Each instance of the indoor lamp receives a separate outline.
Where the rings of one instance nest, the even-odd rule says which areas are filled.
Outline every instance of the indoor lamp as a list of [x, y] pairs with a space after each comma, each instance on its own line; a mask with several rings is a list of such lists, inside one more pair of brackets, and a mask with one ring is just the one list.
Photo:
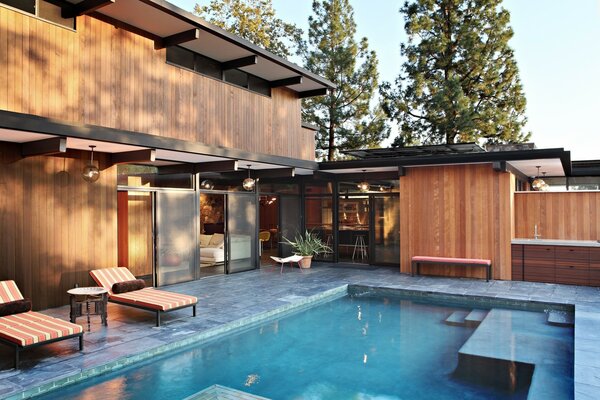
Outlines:
[[[369, 191], [370, 189], [370, 184], [364, 178], [364, 180], [358, 183], [357, 186], [358, 190], [363, 193], [365, 193]], [[363, 175], [366, 171], [366, 169], [363, 170]]]

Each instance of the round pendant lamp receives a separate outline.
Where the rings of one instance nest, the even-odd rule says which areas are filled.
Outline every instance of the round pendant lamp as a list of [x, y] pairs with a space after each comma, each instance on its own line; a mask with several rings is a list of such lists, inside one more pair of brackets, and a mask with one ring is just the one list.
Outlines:
[[99, 178], [100, 173], [98, 168], [94, 162], [94, 151], [95, 145], [90, 145], [91, 151], [91, 156], [90, 161], [84, 168], [82, 172], [82, 178], [86, 181], [90, 183], [96, 182]]
[[206, 179], [207, 180], [203, 180], [200, 184], [201, 189], [210, 190], [211, 190], [214, 188], [214, 184], [212, 180]]
[[[357, 187], [360, 192], [365, 193], [369, 191], [370, 189], [370, 184], [365, 180], [367, 179], [363, 179], [363, 181], [359, 182], [357, 185]], [[366, 173], [366, 169], [363, 169], [363, 174]]]
[[248, 177], [243, 180], [242, 185], [245, 191], [253, 191], [255, 187], [256, 183], [256, 180], [251, 178], [250, 174], [250, 170], [251, 164], [247, 165], [248, 169]]
[[537, 170], [537, 174], [531, 185], [533, 190], [537, 191], [541, 191], [544, 189], [542, 189], [545, 185], [547, 186], [545, 182], [540, 176], [540, 170], [541, 166], [536, 166]]

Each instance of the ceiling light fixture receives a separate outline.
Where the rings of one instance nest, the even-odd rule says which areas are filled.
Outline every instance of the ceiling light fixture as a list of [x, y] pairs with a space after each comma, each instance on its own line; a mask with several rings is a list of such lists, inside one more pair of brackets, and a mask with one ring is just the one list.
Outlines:
[[90, 145], [91, 151], [91, 155], [90, 162], [83, 168], [82, 176], [84, 180], [90, 183], [96, 182], [99, 178], [99, 168], [95, 165], [94, 160], [94, 151], [95, 145]]
[[200, 185], [201, 189], [210, 190], [212, 190], [214, 187], [214, 182], [208, 179], [204, 180], [200, 183]]
[[537, 174], [531, 185], [533, 190], [537, 191], [541, 191], [543, 186], [547, 184], [545, 182], [540, 176], [540, 170], [541, 166], [536, 166], [537, 170]]
[[[370, 184], [365, 180], [367, 179], [363, 179], [363, 181], [362, 181], [357, 184], [357, 188], [358, 188], [360, 192], [365, 193], [369, 191], [370, 189]], [[366, 173], [366, 169], [362, 169], [363, 175]]]
[[251, 165], [249, 163], [247, 166], [248, 172], [248, 176], [247, 178], [243, 180], [242, 184], [243, 188], [247, 191], [253, 191], [255, 187], [256, 181], [256, 180], [251, 178], [250, 173], [250, 169]]

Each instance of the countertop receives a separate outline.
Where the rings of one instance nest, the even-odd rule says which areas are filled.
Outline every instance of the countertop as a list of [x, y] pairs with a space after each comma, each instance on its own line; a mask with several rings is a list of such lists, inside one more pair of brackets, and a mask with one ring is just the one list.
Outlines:
[[584, 240], [571, 240], [549, 239], [534, 239], [520, 238], [516, 238], [511, 241], [512, 244], [533, 245], [541, 245], [564, 246], [568, 246], [591, 247], [600, 247], [600, 242], [596, 241]]

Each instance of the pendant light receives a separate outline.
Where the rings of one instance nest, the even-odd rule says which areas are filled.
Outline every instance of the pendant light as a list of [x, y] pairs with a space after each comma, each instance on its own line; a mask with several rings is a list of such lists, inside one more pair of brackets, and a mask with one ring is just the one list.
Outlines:
[[[360, 192], [365, 193], [369, 191], [370, 189], [370, 184], [365, 180], [367, 179], [362, 179], [364, 180], [357, 184], [357, 188], [358, 188]], [[366, 173], [366, 169], [364, 169], [362, 171], [364, 175]]]
[[91, 151], [91, 158], [89, 163], [83, 168], [82, 176], [84, 180], [90, 183], [96, 182], [99, 178], [100, 173], [98, 168], [94, 162], [94, 151], [95, 145], [90, 145]]
[[200, 184], [200, 188], [203, 189], [207, 190], [211, 190], [214, 188], [214, 184], [212, 180], [206, 179], [207, 180], [203, 180]]
[[542, 191], [547, 191], [549, 190], [549, 186], [545, 181], [546, 173], [545, 171], [541, 173], [543, 177], [542, 179], [543, 183], [540, 188], [539, 190]]
[[250, 175], [250, 169], [251, 165], [249, 164], [247, 165], [248, 169], [248, 176], [247, 178], [243, 180], [242, 184], [243, 188], [247, 191], [251, 191], [254, 190], [256, 182], [254, 178], [253, 180]]
[[531, 185], [532, 185], [533, 190], [538, 191], [542, 190], [542, 189], [546, 184], [544, 180], [540, 177], [540, 170], [541, 166], [536, 166], [537, 170], [537, 174]]

